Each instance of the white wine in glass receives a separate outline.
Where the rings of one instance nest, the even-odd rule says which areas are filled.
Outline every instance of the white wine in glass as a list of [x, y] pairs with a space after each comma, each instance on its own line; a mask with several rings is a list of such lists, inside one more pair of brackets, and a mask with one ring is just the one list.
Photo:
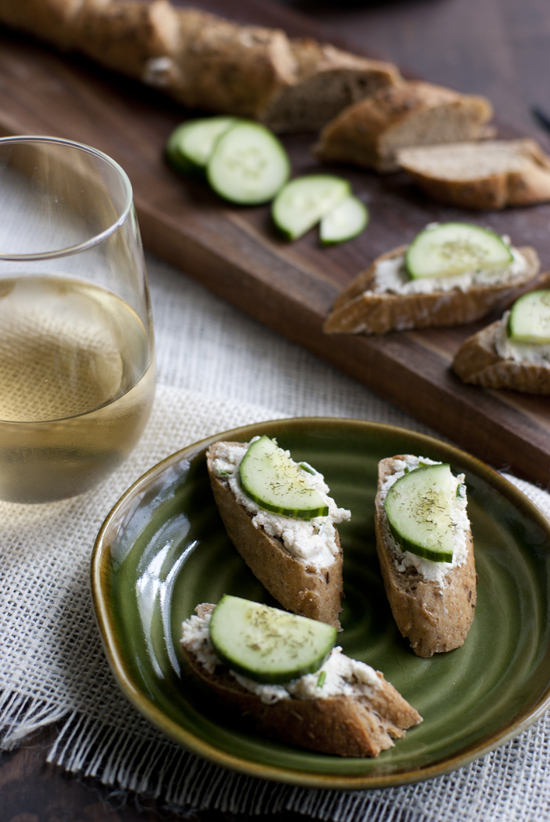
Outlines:
[[21, 137], [0, 139], [0, 327], [0, 499], [16, 502], [48, 502], [86, 492], [119, 466], [135, 446], [150, 415], [156, 382], [152, 320], [146, 272], [130, 183], [124, 171], [107, 156], [87, 146], [52, 138]]

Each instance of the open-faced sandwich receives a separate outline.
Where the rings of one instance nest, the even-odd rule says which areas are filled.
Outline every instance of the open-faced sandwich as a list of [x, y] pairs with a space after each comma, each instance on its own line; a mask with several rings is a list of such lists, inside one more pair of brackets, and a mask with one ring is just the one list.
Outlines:
[[334, 627], [247, 600], [225, 595], [217, 606], [205, 603], [196, 607], [196, 613], [184, 622], [182, 628], [182, 650], [193, 672], [224, 707], [237, 712], [263, 733], [279, 740], [329, 754], [342, 756], [373, 757], [392, 746], [393, 740], [402, 737], [407, 729], [423, 721], [418, 713], [381, 674], [365, 663], [351, 659], [334, 646], [337, 633]]
[[460, 647], [464, 642], [473, 618], [476, 601], [476, 576], [471, 528], [466, 510], [467, 501], [463, 474], [455, 477], [447, 464], [412, 455], [398, 455], [381, 461], [379, 465], [378, 488], [375, 503], [376, 545], [386, 592], [397, 627], [419, 657], [428, 657]]
[[550, 395], [550, 304], [550, 274], [544, 277], [545, 288], [526, 293], [515, 302], [510, 311], [505, 312], [501, 320], [496, 321], [467, 339], [456, 353], [453, 363], [454, 372], [465, 382], [490, 388], [505, 388], [540, 395]]
[[397, 248], [380, 256], [339, 295], [324, 324], [325, 333], [351, 333], [380, 334], [396, 330], [465, 324], [480, 319], [496, 307], [505, 306], [538, 274], [540, 265], [536, 251], [530, 247], [514, 248], [507, 239], [488, 229], [462, 222], [431, 224], [416, 237], [410, 245]]
[[342, 551], [336, 524], [350, 518], [350, 512], [337, 507], [321, 474], [306, 463], [298, 464], [270, 438], [264, 436], [253, 439], [251, 443], [215, 442], [207, 451], [207, 465], [214, 497], [229, 537], [253, 573], [282, 606], [295, 613], [337, 626], [343, 590], [342, 573]]

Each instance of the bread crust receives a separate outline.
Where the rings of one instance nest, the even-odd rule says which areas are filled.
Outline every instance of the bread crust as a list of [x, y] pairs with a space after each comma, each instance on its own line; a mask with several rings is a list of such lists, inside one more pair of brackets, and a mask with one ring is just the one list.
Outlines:
[[379, 464], [377, 494], [375, 500], [375, 520], [376, 546], [386, 593], [395, 621], [400, 632], [407, 639], [416, 655], [425, 658], [460, 647], [464, 642], [473, 619], [476, 602], [476, 573], [471, 528], [467, 538], [467, 558], [464, 564], [454, 568], [446, 575], [443, 583], [427, 580], [413, 567], [403, 572], [398, 569], [399, 560], [390, 546], [388, 539], [387, 519], [381, 497], [381, 488], [387, 477], [393, 473], [394, 459], [402, 460], [406, 456], [400, 455], [382, 460]]
[[386, 87], [367, 98], [345, 109], [323, 129], [313, 151], [321, 160], [351, 163], [380, 172], [396, 171], [399, 167], [396, 158], [397, 150], [405, 146], [456, 141], [460, 139], [476, 139], [482, 136], [487, 122], [492, 115], [492, 107], [485, 98], [461, 94], [450, 89], [419, 81], [404, 82]]
[[519, 249], [527, 261], [526, 271], [505, 283], [490, 285], [475, 285], [465, 291], [457, 289], [427, 293], [399, 294], [369, 291], [374, 282], [376, 267], [379, 262], [403, 256], [408, 246], [402, 246], [381, 255], [337, 297], [323, 327], [324, 332], [329, 334], [340, 333], [383, 334], [393, 330], [397, 330], [466, 324], [482, 318], [492, 310], [509, 304], [538, 273], [540, 264], [536, 251], [530, 247], [523, 247]]
[[[380, 752], [393, 746], [393, 740], [402, 737], [407, 729], [423, 721], [419, 714], [379, 672], [380, 687], [372, 689], [372, 695], [354, 697], [342, 696], [313, 699], [289, 699], [267, 704], [232, 677], [226, 665], [220, 665], [211, 674], [189, 650], [182, 646], [183, 653], [193, 673], [215, 696], [219, 703], [240, 715], [262, 733], [281, 741], [324, 753], [346, 757], [377, 757]], [[198, 608], [215, 608], [206, 604]]]
[[[430, 172], [427, 167], [423, 168], [429, 158], [429, 149], [422, 149], [424, 159], [420, 159], [420, 152], [413, 149], [406, 149], [398, 153], [397, 159], [400, 166], [405, 169], [412, 179], [428, 196], [437, 201], [459, 207], [480, 210], [498, 210], [508, 207], [525, 206], [550, 201], [550, 159], [533, 139], [506, 141], [512, 151], [517, 152], [516, 162], [501, 170], [465, 177], [461, 174], [440, 176], [434, 171]], [[462, 143], [448, 146], [450, 164], [459, 162], [458, 152], [463, 145], [481, 152], [490, 152], [493, 146], [503, 145], [505, 141], [488, 141], [472, 146]], [[438, 146], [437, 153], [442, 151]]]
[[213, 466], [217, 451], [225, 443], [214, 443], [207, 452], [207, 466], [214, 497], [228, 535], [239, 553], [254, 574], [269, 592], [284, 608], [298, 614], [339, 627], [338, 616], [341, 610], [341, 598], [343, 594], [343, 553], [337, 533], [338, 552], [329, 566], [320, 570], [312, 564], [291, 555], [280, 540], [267, 534], [264, 529], [254, 527], [251, 514], [237, 501], [227, 482], [216, 476]]
[[522, 392], [546, 396], [550, 395], [550, 364], [543, 366], [501, 357], [497, 352], [495, 343], [503, 321], [496, 321], [467, 339], [455, 355], [452, 365], [454, 371], [464, 382], [494, 389], [509, 389]]

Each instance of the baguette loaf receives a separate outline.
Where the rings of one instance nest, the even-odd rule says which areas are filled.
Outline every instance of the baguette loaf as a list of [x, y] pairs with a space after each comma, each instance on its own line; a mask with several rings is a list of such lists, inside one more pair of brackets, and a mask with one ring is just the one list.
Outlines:
[[[271, 536], [255, 517], [255, 513], [260, 507], [247, 500], [248, 507], [238, 500], [230, 485], [230, 478], [220, 476], [216, 466], [216, 460], [225, 460], [226, 447], [243, 446], [239, 443], [219, 443], [212, 444], [207, 453], [207, 466], [214, 497], [228, 535], [237, 550], [254, 574], [274, 598], [285, 608], [295, 613], [339, 627], [338, 616], [341, 610], [341, 598], [343, 594], [343, 555], [337, 530], [334, 527], [335, 553], [325, 553], [322, 563], [314, 557], [304, 558], [294, 554], [285, 546], [284, 536]], [[286, 522], [290, 525], [300, 522], [285, 517]]]
[[464, 382], [493, 389], [509, 389], [539, 395], [550, 395], [550, 361], [544, 361], [539, 363], [517, 360], [508, 356], [502, 356], [498, 353], [497, 346], [503, 335], [506, 323], [506, 316], [502, 320], [496, 321], [467, 339], [455, 355], [452, 365], [453, 370]]
[[504, 306], [516, 297], [520, 290], [537, 276], [540, 266], [538, 255], [532, 247], [523, 247], [517, 250], [525, 262], [508, 279], [488, 284], [473, 284], [467, 287], [453, 286], [451, 278], [441, 278], [442, 287], [432, 291], [413, 291], [407, 293], [385, 290], [377, 280], [377, 273], [381, 270], [380, 265], [386, 261], [403, 261], [407, 246], [401, 246], [378, 257], [370, 267], [359, 275], [337, 298], [323, 326], [325, 333], [350, 333], [381, 334], [394, 330], [467, 324], [484, 316], [496, 307]]
[[419, 81], [411, 81], [385, 87], [369, 97], [345, 109], [323, 129], [313, 151], [321, 160], [350, 163], [382, 172], [398, 171], [397, 151], [409, 146], [452, 142], [481, 138], [486, 132], [486, 125], [492, 115], [492, 107], [485, 98], [462, 94], [446, 88]]
[[[402, 738], [405, 730], [423, 721], [418, 713], [380, 673], [361, 663], [355, 673], [340, 675], [348, 693], [321, 696], [324, 687], [315, 687], [318, 680], [318, 673], [292, 681], [292, 695], [282, 686], [271, 689], [270, 702], [263, 701], [256, 683], [233, 674], [229, 668], [215, 659], [211, 663], [208, 651], [204, 654], [205, 636], [201, 641], [194, 625], [187, 636], [184, 622], [183, 653], [192, 671], [221, 705], [242, 716], [244, 721], [251, 722], [261, 732], [282, 741], [324, 753], [341, 756], [376, 757], [380, 752], [393, 746], [393, 739]], [[214, 606], [206, 603], [197, 607], [197, 616], [189, 620], [208, 622]], [[354, 663], [334, 648], [332, 658], [344, 670]], [[314, 682], [315, 696], [306, 695], [305, 682], [311, 678]], [[349, 695], [350, 685], [355, 693]]]
[[493, 140], [478, 142], [466, 142], [418, 148], [406, 148], [399, 151], [397, 157], [398, 164], [407, 171], [417, 185], [430, 197], [440, 202], [460, 207], [475, 209], [500, 209], [510, 206], [523, 206], [550, 201], [550, 159], [535, 141], [530, 139], [514, 140]]
[[410, 554], [411, 562], [404, 562], [405, 554], [390, 532], [384, 505], [387, 480], [404, 466], [406, 460], [415, 458], [400, 455], [380, 461], [379, 465], [377, 494], [375, 500], [375, 518], [376, 546], [386, 592], [395, 621], [401, 634], [408, 639], [415, 654], [424, 658], [460, 647], [464, 642], [473, 619], [476, 602], [476, 575], [471, 528], [467, 531], [463, 562], [446, 571], [442, 579], [430, 579], [422, 564], [427, 562], [428, 566], [447, 565], [418, 559]]

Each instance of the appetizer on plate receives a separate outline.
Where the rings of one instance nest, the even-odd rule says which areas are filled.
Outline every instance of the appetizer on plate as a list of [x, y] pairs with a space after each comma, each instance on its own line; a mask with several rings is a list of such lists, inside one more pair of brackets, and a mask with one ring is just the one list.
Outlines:
[[298, 464], [270, 438], [263, 436], [246, 443], [216, 442], [207, 451], [207, 466], [214, 497], [229, 537], [253, 573], [282, 606], [295, 613], [337, 626], [343, 590], [342, 574], [343, 556], [336, 524], [350, 518], [350, 512], [336, 505], [321, 474], [305, 463]]
[[418, 713], [381, 674], [366, 664], [349, 658], [334, 644], [337, 633], [335, 627], [250, 601], [225, 595], [216, 606], [207, 603], [197, 606], [195, 614], [184, 622], [182, 628], [182, 650], [193, 672], [224, 707], [238, 712], [246, 722], [252, 720], [258, 730], [282, 741], [325, 753], [340, 756], [373, 757], [394, 745], [392, 740], [401, 738], [406, 730], [422, 721]]
[[428, 657], [460, 647], [464, 642], [473, 619], [476, 602], [476, 577], [472, 533], [466, 510], [467, 501], [463, 475], [455, 477], [447, 464], [412, 455], [399, 455], [380, 461], [378, 475], [378, 487], [375, 503], [376, 546], [387, 596], [399, 631], [408, 639], [413, 650], [419, 657]]
[[530, 247], [517, 248], [509, 244], [508, 239], [476, 225], [457, 222], [430, 225], [416, 237], [410, 245], [397, 248], [380, 256], [339, 295], [324, 324], [325, 333], [350, 333], [381, 334], [394, 330], [465, 324], [480, 319], [496, 307], [505, 305], [538, 274], [540, 264], [536, 251]]
[[[452, 367], [456, 374], [465, 382], [496, 389], [505, 388], [535, 394], [550, 395], [550, 291], [546, 288], [529, 292], [518, 299], [509, 311], [505, 312], [501, 320], [495, 322], [468, 338], [455, 355]], [[550, 275], [545, 275], [545, 285], [550, 284]]]

